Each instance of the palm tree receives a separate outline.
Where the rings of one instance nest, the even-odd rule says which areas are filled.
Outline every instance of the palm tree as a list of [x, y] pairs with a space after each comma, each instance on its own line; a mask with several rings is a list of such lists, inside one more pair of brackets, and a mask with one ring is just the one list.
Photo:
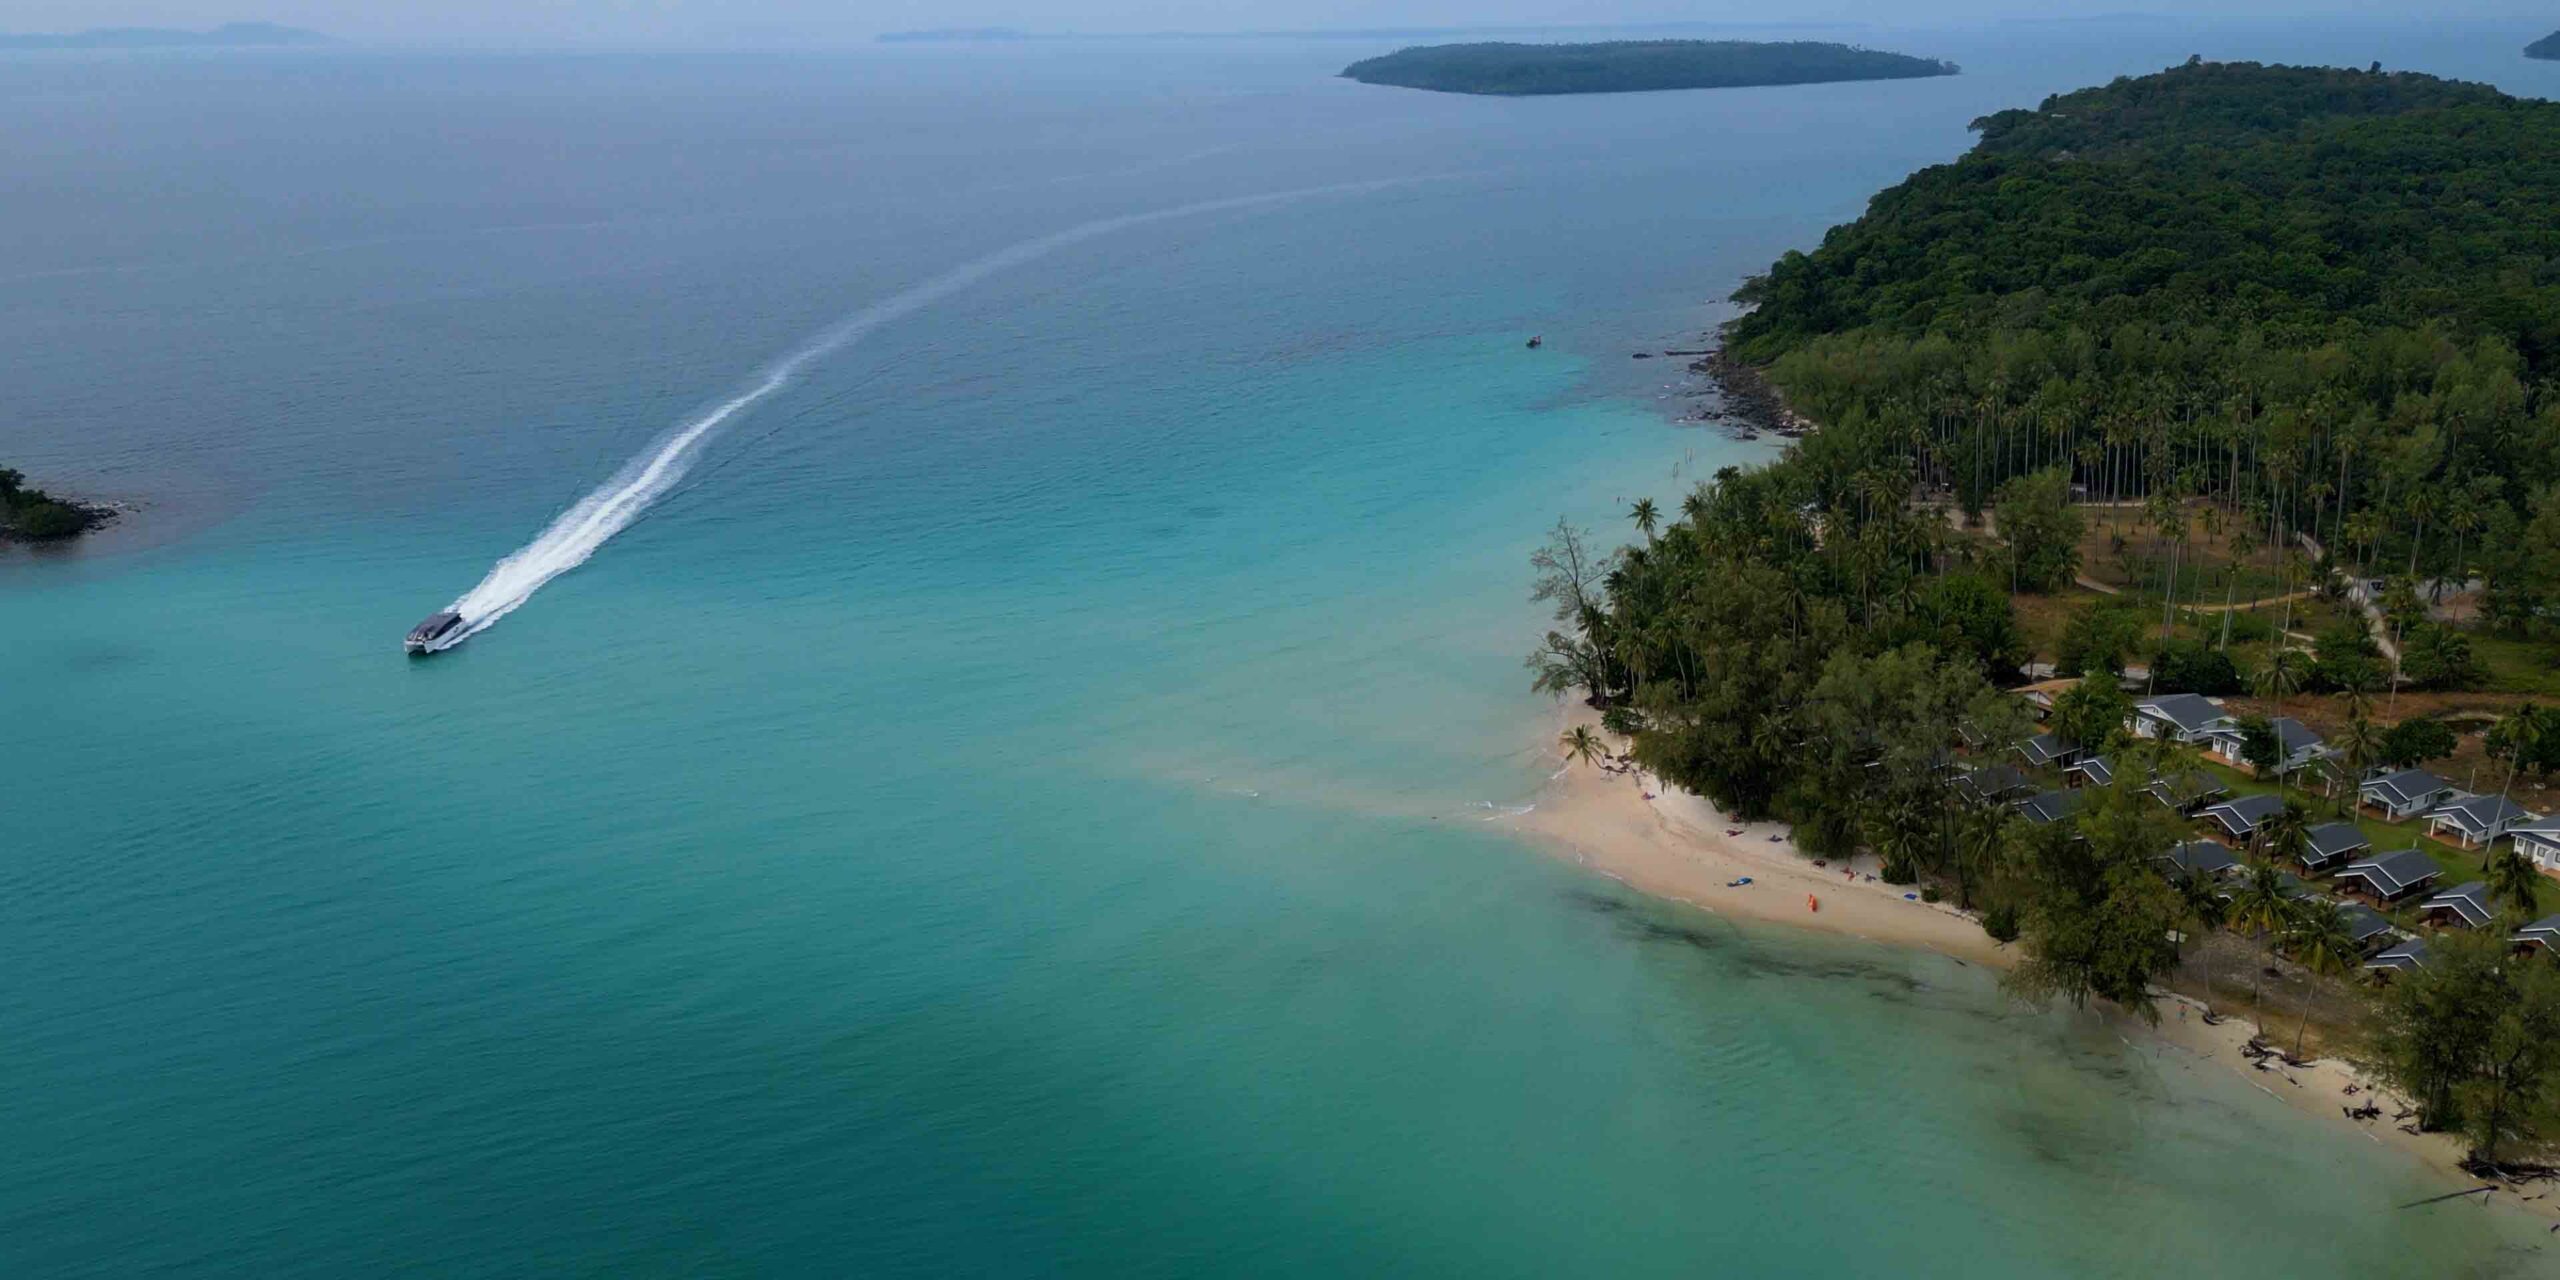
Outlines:
[[2341, 736], [2340, 746], [2351, 775], [2349, 781], [2351, 786], [2361, 786], [2367, 773], [2379, 758], [2383, 747], [2383, 732], [2364, 716], [2351, 716]]
[[1648, 497], [1637, 501], [1630, 509], [1630, 517], [1650, 544], [1653, 538], [1659, 519], [1659, 511], [1653, 500]]
[[1971, 905], [1970, 891], [1977, 871], [1987, 874], [1995, 867], [2006, 844], [2013, 811], [2000, 804], [1988, 803], [1968, 807], [1958, 829], [1956, 866], [1958, 875], [1959, 906], [1969, 909]]
[[[2288, 919], [2285, 938], [2295, 961], [2318, 977], [2345, 972], [2361, 955], [2341, 908], [2323, 900], [2304, 900]], [[2307, 983], [2303, 998], [2302, 1018], [2290, 1057], [2298, 1061], [2310, 1014], [2311, 994]]]
[[2502, 787], [2501, 798], [2505, 799], [2511, 794], [2512, 784], [2519, 764], [2538, 739], [2543, 730], [2544, 713], [2533, 703], [2528, 702], [2517, 707], [2493, 726], [2492, 737], [2502, 739], [2509, 766], [2506, 782]]
[[[2230, 904], [2229, 921], [2232, 927], [2260, 937], [2278, 933], [2289, 917], [2291, 905], [2284, 883], [2274, 865], [2262, 859], [2252, 858]], [[2263, 1012], [2258, 1006], [2258, 995], [2264, 971], [2264, 965], [2253, 966], [2251, 1001], [2254, 1017], [2263, 1036]]]
[[2308, 850], [2309, 811], [2299, 799], [2287, 798], [2279, 811], [2268, 819], [2261, 833], [2268, 857], [2301, 864]]
[[[2230, 904], [2222, 897], [2217, 882], [2197, 873], [2179, 876], [2175, 883], [2188, 912], [2204, 934], [2221, 928], [2228, 920]], [[2212, 966], [2209, 962], [2204, 966], [2207, 991], [2206, 1013], [2211, 1016], [2214, 993]]]
[[1578, 759], [1586, 765], [1594, 764], [1608, 754], [1605, 742], [1589, 725], [1574, 725], [1559, 735], [1559, 743], [1568, 764]]
[[2290, 647], [2286, 638], [2280, 634], [2266, 667], [2255, 674], [2253, 682], [2257, 693], [2274, 701], [2281, 715], [2284, 699], [2301, 688], [2307, 674], [2308, 656], [2301, 651]]
[[2510, 904], [2529, 919], [2538, 908], [2537, 896], [2542, 877], [2531, 861], [2511, 845], [2504, 853], [2490, 851], [2485, 858], [2485, 871], [2493, 896]]

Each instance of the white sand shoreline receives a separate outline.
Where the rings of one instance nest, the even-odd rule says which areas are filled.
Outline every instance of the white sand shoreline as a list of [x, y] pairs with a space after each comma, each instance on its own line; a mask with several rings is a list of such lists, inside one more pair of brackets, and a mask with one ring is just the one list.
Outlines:
[[[1928, 904], [1905, 896], [1914, 890], [1872, 878], [1874, 860], [1862, 856], [1850, 867], [1817, 867], [1790, 842], [1784, 824], [1729, 822], [1705, 798], [1665, 786], [1638, 772], [1612, 772], [1577, 763], [1553, 776], [1529, 811], [1496, 818], [1533, 842], [1589, 870], [1642, 892], [1716, 914], [1764, 920], [1893, 945], [1925, 948], [1967, 963], [2005, 969], [2017, 963], [2016, 949], [1995, 943], [1973, 918], [1946, 904]], [[2111, 1012], [2122, 1033], [2243, 1073], [2254, 1087], [2300, 1110], [2358, 1130], [2372, 1142], [2422, 1164], [2452, 1191], [2484, 1184], [2457, 1167], [2465, 1147], [2455, 1136], [2403, 1133], [2392, 1118], [2406, 1105], [2374, 1090], [2345, 1061], [2328, 1057], [2300, 1069], [2275, 1061], [2262, 1071], [2241, 1051], [2256, 1032], [2247, 1018], [2228, 1016], [2217, 1026], [2203, 1022], [2201, 1004], [2174, 994], [2163, 1001], [2159, 1026]], [[2487, 1197], [2548, 1219], [2560, 1219], [2560, 1192], [2532, 1200], [2503, 1189]], [[1597, 715], [1576, 703], [1565, 708], [1545, 727], [1546, 743], [1574, 724], [1597, 726]], [[2344, 1111], [2369, 1099], [2383, 1104], [2380, 1120], [2354, 1121]]]

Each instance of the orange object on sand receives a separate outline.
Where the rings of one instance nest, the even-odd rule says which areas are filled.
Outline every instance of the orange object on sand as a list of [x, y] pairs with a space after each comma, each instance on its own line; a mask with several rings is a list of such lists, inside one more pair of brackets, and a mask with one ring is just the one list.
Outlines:
[[1819, 909], [1817, 897], [1812, 894], [1807, 894], [1808, 910], [1817, 913]]

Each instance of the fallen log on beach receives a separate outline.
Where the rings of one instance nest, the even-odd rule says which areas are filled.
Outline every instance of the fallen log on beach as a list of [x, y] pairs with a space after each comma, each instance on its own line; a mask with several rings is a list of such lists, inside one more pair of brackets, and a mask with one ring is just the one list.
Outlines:
[[2477, 1188], [2449, 1193], [2396, 1206], [2399, 1209], [2414, 1208], [2447, 1200], [2476, 1195], [2485, 1196], [2499, 1189], [2494, 1185], [2484, 1185]]

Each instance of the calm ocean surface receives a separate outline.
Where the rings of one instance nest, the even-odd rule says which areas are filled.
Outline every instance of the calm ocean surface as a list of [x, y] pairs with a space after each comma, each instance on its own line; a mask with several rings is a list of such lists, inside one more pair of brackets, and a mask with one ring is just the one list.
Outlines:
[[[1481, 819], [1536, 793], [1543, 705], [1523, 690], [1525, 554], [1559, 513], [1619, 530], [1624, 502], [1763, 454], [1661, 412], [1676, 365], [1627, 352], [1689, 345], [1742, 275], [1857, 212], [1872, 190], [1963, 148], [1972, 116], [2194, 53], [2412, 66], [2551, 93], [2560, 71], [2511, 56], [2535, 32], [2499, 27], [2170, 30], [2062, 25], [1858, 37], [1967, 65], [1953, 80], [1530, 102], [1415, 95], [1328, 79], [1364, 42], [1123, 43], [780, 56], [20, 56], [0, 68], [0, 463], [148, 510], [74, 555], [0, 557], [0, 1275], [1249, 1274], [2552, 1275], [2536, 1229], [2465, 1208], [2393, 1212], [2440, 1184], [2224, 1071], [2126, 1045], [2099, 1020], [2017, 1010], [1956, 962], [1730, 923], [1646, 903], [1494, 833]], [[1281, 204], [1172, 217], [1031, 256], [867, 334], [740, 417], [650, 515], [462, 650], [413, 664], [395, 641], [637, 452], [845, 317], [958, 265], [1098, 220], [1266, 192], [1313, 191]]]

